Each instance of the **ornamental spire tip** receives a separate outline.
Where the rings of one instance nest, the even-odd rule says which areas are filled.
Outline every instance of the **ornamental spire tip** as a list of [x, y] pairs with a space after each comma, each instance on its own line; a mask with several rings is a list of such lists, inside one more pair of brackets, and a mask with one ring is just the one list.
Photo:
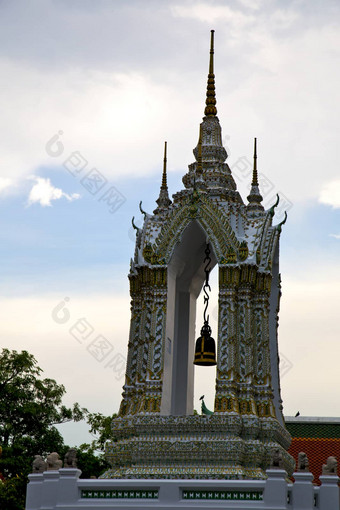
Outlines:
[[171, 203], [171, 201], [169, 198], [167, 182], [167, 143], [165, 140], [164, 147], [163, 169], [162, 176], [162, 182], [161, 184], [159, 198], [155, 201], [157, 202], [158, 206], [154, 212], [155, 214], [163, 211], [167, 209]]
[[252, 186], [258, 186], [258, 182], [257, 163], [257, 138], [254, 138], [254, 146], [253, 165], [253, 171]]
[[254, 144], [253, 167], [253, 171], [251, 187], [250, 193], [247, 198], [249, 202], [247, 207], [253, 210], [262, 211], [263, 207], [261, 203], [263, 198], [259, 190], [258, 176], [257, 167], [257, 138], [254, 138]]
[[164, 152], [163, 167], [162, 184], [162, 188], [167, 189], [167, 141], [165, 141], [164, 144]]
[[216, 104], [215, 89], [214, 61], [214, 30], [211, 30], [210, 58], [209, 63], [209, 70], [207, 87], [206, 100], [206, 106], [204, 112], [206, 116], [216, 116], [217, 114]]

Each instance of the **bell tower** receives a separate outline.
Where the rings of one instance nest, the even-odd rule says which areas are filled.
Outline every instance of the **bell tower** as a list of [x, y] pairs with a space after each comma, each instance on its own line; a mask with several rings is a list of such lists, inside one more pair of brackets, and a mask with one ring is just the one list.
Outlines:
[[[169, 198], [167, 182], [167, 147], [165, 143], [163, 174], [157, 207], [151, 215], [140, 208], [144, 218], [143, 228], [136, 228], [136, 247], [130, 270], [131, 320], [125, 383], [118, 417], [113, 420], [112, 429], [115, 440], [107, 444], [106, 456], [112, 467], [103, 478], [152, 478], [263, 479], [274, 449], [280, 449], [287, 473], [293, 472], [294, 461], [287, 452], [291, 438], [284, 425], [280, 393], [277, 336], [280, 289], [279, 258], [279, 241], [282, 224], [273, 225], [276, 203], [268, 210], [264, 210], [257, 177], [257, 147], [255, 138], [253, 176], [247, 204], [242, 200], [226, 160], [227, 153], [222, 143], [221, 127], [217, 116], [214, 67], [214, 32], [212, 30], [208, 79], [204, 117], [199, 130], [199, 140], [194, 152], [195, 159], [183, 178], [184, 189]], [[207, 276], [204, 260], [208, 242], [212, 267], [218, 264], [219, 276], [218, 329], [217, 336], [217, 362], [214, 413], [210, 416], [193, 415], [196, 301]]]

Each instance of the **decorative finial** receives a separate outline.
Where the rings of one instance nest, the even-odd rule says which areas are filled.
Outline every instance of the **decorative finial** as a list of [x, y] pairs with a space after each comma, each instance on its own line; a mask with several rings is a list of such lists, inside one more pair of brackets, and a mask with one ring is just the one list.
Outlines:
[[167, 183], [167, 143], [165, 140], [164, 153], [163, 166], [162, 181], [162, 185], [161, 183], [159, 198], [155, 201], [158, 205], [154, 212], [155, 214], [165, 210], [168, 208], [171, 203], [171, 201], [169, 198]]
[[262, 195], [260, 193], [259, 188], [257, 168], [257, 138], [254, 138], [254, 145], [253, 168], [253, 173], [250, 193], [247, 198], [249, 202], [248, 206], [247, 206], [249, 210], [256, 211], [261, 211], [264, 209], [261, 203], [263, 199]]
[[285, 211], [285, 215], [283, 221], [282, 221], [277, 225], [276, 226], [277, 229], [280, 233], [282, 230], [282, 226], [286, 223], [288, 215], [287, 216], [287, 211]]
[[253, 166], [253, 173], [252, 186], [258, 186], [258, 182], [257, 163], [257, 138], [254, 138], [254, 147]]
[[167, 189], [167, 141], [165, 141], [164, 150], [163, 168], [162, 183], [162, 187], [163, 189]]
[[134, 222], [135, 218], [133, 215], [131, 222], [132, 223], [132, 227], [135, 228], [133, 229], [137, 231], [137, 236], [138, 234], [140, 229], [136, 226]]
[[210, 53], [209, 70], [207, 88], [206, 99], [205, 116], [216, 116], [217, 114], [215, 92], [215, 86], [214, 63], [214, 30], [211, 30], [211, 38]]
[[148, 216], [148, 212], [147, 214], [146, 211], [143, 210], [142, 205], [142, 199], [139, 203], [139, 208], [141, 213], [143, 214], [144, 218], [144, 219]]
[[278, 205], [280, 200], [280, 198], [279, 194], [275, 195], [277, 196], [276, 202], [271, 207], [268, 211], [268, 214], [272, 217], [273, 217], [275, 213], [275, 209]]

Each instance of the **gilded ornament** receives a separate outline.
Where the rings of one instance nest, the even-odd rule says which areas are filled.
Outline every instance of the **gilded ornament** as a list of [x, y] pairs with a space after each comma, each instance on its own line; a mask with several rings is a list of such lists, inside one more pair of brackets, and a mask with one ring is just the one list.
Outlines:
[[230, 246], [229, 247], [227, 251], [227, 257], [226, 255], [227, 262], [228, 264], [232, 264], [237, 262], [237, 259], [235, 250]]
[[248, 246], [246, 242], [244, 241], [242, 241], [239, 248], [239, 256], [241, 261], [243, 261], [247, 259], [248, 257]]

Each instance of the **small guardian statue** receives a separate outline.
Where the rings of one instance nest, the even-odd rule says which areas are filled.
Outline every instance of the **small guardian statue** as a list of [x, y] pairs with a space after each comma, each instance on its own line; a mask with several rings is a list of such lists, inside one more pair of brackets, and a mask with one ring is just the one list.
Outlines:
[[35, 455], [32, 465], [32, 473], [36, 474], [38, 473], [42, 473], [47, 470], [47, 465], [46, 463], [40, 455]]
[[307, 455], [303, 452], [300, 452], [298, 455], [298, 467], [297, 471], [300, 472], [309, 472], [309, 463]]
[[66, 452], [64, 459], [64, 468], [76, 468], [77, 466], [77, 453], [76, 449], [72, 448]]
[[333, 456], [329, 456], [331, 457], [328, 457], [326, 464], [323, 464], [322, 469], [322, 475], [330, 475], [337, 476], [337, 459]]
[[272, 456], [270, 468], [273, 469], [283, 469], [283, 464], [282, 453], [280, 449], [279, 448], [275, 448], [272, 452]]
[[47, 465], [47, 470], [59, 470], [61, 467], [62, 469], [62, 461], [61, 461], [57, 452], [51, 452], [47, 457], [47, 461], [46, 459]]

